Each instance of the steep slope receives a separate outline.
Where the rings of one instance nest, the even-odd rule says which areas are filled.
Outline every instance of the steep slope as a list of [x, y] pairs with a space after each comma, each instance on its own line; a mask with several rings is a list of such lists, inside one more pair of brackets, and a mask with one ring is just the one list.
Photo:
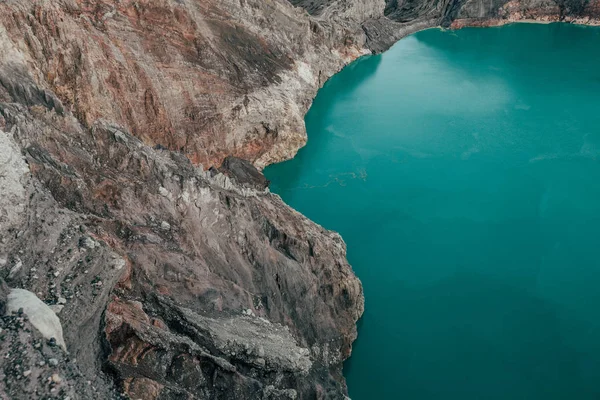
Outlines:
[[329, 76], [349, 61], [366, 52], [358, 22], [381, 12], [374, 6], [361, 6], [359, 10], [346, 10], [336, 25], [310, 20], [305, 12], [284, 1], [146, 1], [74, 1], [45, 2], [22, 0], [0, 4], [5, 40], [9, 41], [33, 69], [29, 71], [36, 82], [42, 82], [59, 97], [65, 110], [71, 111], [87, 129], [100, 117], [115, 122], [149, 145], [160, 145], [183, 153], [195, 162], [205, 165], [220, 164], [224, 157], [231, 154], [255, 161], [262, 158], [262, 164], [281, 157], [276, 151], [282, 141], [299, 146], [304, 142], [303, 116], [315, 90]]

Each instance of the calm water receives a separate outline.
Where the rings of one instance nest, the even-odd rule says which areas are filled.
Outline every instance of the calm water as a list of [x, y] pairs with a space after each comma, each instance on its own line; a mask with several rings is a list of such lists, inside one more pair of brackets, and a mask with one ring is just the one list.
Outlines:
[[600, 399], [600, 29], [559, 24], [547, 25], [517, 25], [496, 28], [453, 31], [427, 30], [404, 39], [385, 54], [359, 60], [331, 79], [319, 94], [306, 118], [310, 141], [294, 160], [266, 169], [274, 191], [295, 208], [327, 228], [341, 232], [348, 245], [348, 258], [364, 285], [367, 309], [359, 326], [359, 337], [345, 371], [352, 400], [391, 399], [500, 399], [505, 400]]

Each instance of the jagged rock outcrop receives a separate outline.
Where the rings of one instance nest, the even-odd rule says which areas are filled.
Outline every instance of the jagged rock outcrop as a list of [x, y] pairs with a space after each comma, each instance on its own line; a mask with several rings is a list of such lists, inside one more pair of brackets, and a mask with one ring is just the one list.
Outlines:
[[[182, 391], [198, 398], [228, 398], [251, 387], [256, 391], [303, 389], [305, 397], [320, 391], [338, 393], [345, 391], [341, 382], [329, 378], [347, 357], [356, 334], [355, 323], [362, 312], [362, 290], [345, 259], [345, 246], [339, 235], [326, 231], [289, 208], [267, 190], [240, 186], [223, 174], [200, 169], [179, 153], [149, 148], [116, 126], [99, 123], [87, 130], [73, 117], [61, 117], [52, 110], [29, 110], [17, 104], [0, 105], [6, 128], [23, 146], [35, 183], [26, 188], [33, 203], [3, 249], [9, 269], [20, 262], [20, 268], [9, 280], [12, 286], [26, 287], [53, 304], [63, 297], [66, 303], [60, 313], [69, 350], [87, 374], [95, 374], [108, 356], [108, 370], [132, 388], [139, 377], [155, 383], [157, 396], [174, 396]], [[199, 392], [179, 387], [159, 372], [182, 357], [190, 357], [190, 362], [202, 364], [205, 386]], [[279, 344], [278, 354], [271, 348], [262, 365], [241, 351], [267, 344], [268, 337]], [[242, 328], [244, 320], [246, 328], [235, 336], [226, 327]], [[131, 311], [130, 304], [137, 304], [141, 317]], [[27, 245], [45, 238], [40, 247]], [[285, 360], [297, 353], [300, 361]], [[152, 339], [164, 331], [164, 339]]]
[[[354, 5], [350, 9], [344, 8], [322, 23], [308, 18], [304, 10], [293, 7], [285, 1], [240, 0], [211, 1], [78, 1], [74, 0], [48, 1], [21, 0], [0, 4], [1, 35], [14, 47], [22, 61], [36, 66], [35, 70], [26, 71], [19, 65], [6, 65], [0, 73], [0, 82], [13, 97], [28, 105], [57, 102], [57, 111], [70, 110], [88, 129], [99, 117], [115, 122], [149, 145], [160, 145], [186, 154], [192, 161], [208, 165], [218, 165], [227, 154], [255, 161], [262, 165], [293, 155], [292, 147], [300, 147], [305, 141], [303, 117], [317, 88], [329, 76], [349, 61], [365, 53], [359, 22], [383, 11], [379, 1], [339, 3]], [[19, 80], [27, 83], [25, 87], [12, 87], [9, 80], [20, 74]], [[45, 83], [45, 89], [32, 89], [31, 80]]]
[[460, 7], [456, 7], [453, 11], [452, 26], [458, 28], [465, 26], [487, 26], [500, 25], [512, 22], [525, 20], [547, 22], [566, 22], [596, 25], [600, 24], [600, 3], [596, 0], [587, 1], [583, 0], [541, 0], [499, 1], [485, 2], [470, 0], [461, 1]]
[[590, 23], [597, 19], [596, 5], [532, 0], [516, 2], [447, 1], [233, 0], [100, 0], [0, 0], [0, 275], [12, 288], [26, 289], [47, 304], [59, 317], [69, 355], [41, 337], [25, 309], [3, 316], [0, 336], [4, 365], [0, 396], [12, 398], [119, 398], [122, 393], [136, 399], [342, 399], [347, 392], [341, 369], [356, 336], [356, 322], [363, 312], [362, 287], [345, 259], [345, 245], [339, 235], [312, 223], [268, 191], [268, 183], [257, 168], [291, 157], [306, 141], [303, 117], [319, 87], [334, 73], [360, 55], [386, 50], [397, 39], [417, 30], [441, 24], [496, 24], [523, 18], [559, 19]]

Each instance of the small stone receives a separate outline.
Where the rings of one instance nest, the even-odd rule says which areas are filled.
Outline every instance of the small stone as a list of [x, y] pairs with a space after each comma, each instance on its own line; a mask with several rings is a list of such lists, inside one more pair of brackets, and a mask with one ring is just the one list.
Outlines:
[[53, 273], [54, 277], [57, 277], [61, 274], [57, 271]]
[[122, 259], [120, 258], [116, 260], [114, 266], [115, 269], [120, 270], [126, 265], [126, 263], [124, 259]]
[[54, 311], [54, 313], [58, 315], [62, 310], [64, 307], [64, 305], [58, 304], [54, 304], [56, 305], [51, 305], [49, 306], [52, 311]]
[[165, 196], [163, 197], [168, 197], [169, 195], [169, 191], [165, 188], [161, 186], [160, 188], [159, 186], [159, 191], [160, 195]]
[[53, 374], [51, 378], [54, 383], [60, 383], [62, 380], [62, 378], [57, 374]]
[[90, 237], [82, 237], [79, 241], [79, 245], [80, 247], [84, 247], [91, 250], [92, 249], [94, 249], [98, 244]]
[[59, 362], [56, 358], [51, 358], [48, 360], [48, 364], [51, 366], [57, 366]]
[[63, 305], [67, 303], [67, 299], [63, 297], [59, 297], [57, 302], [59, 303], [57, 304], [63, 304]]
[[161, 229], [166, 231], [171, 229], [171, 227], [169, 223], [165, 221], [162, 221], [161, 224]]
[[[114, 136], [116, 141], [120, 141], [124, 143], [128, 143], [127, 136], [122, 132], [118, 130], [117, 129], [114, 133]], [[108, 14], [109, 13], [105, 14], [103, 19], [105, 19]]]
[[16, 275], [23, 265], [22, 261], [20, 260], [19, 259], [11, 269], [8, 276], [9, 278], [13, 278]]
[[31, 370], [27, 370], [23, 372], [23, 376], [26, 377], [30, 375], [32, 371]]

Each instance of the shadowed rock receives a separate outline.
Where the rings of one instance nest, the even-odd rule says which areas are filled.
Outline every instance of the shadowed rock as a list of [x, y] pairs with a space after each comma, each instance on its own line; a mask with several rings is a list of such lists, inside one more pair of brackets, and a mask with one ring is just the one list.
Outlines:
[[267, 188], [270, 182], [248, 161], [234, 157], [227, 157], [219, 169], [219, 171], [235, 180], [235, 182], [244, 187], [252, 188], [258, 190], [263, 190]]

